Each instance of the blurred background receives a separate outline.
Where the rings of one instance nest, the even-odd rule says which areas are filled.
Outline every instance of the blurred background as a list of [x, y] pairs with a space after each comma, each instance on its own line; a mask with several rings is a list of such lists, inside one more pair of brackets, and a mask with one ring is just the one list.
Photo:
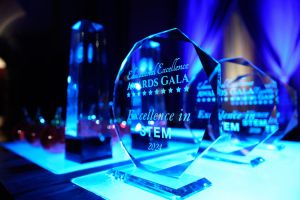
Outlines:
[[[71, 28], [79, 19], [87, 19], [104, 25], [106, 33], [109, 74], [110, 91], [112, 91], [115, 78], [122, 61], [135, 42], [151, 34], [175, 27], [179, 28], [198, 44], [202, 48], [217, 59], [228, 57], [243, 57], [251, 61], [266, 72], [288, 84], [297, 90], [299, 103], [300, 83], [300, 2], [296, 0], [188, 0], [163, 0], [140, 1], [136, 0], [112, 0], [108, 1], [100, 0], [0, 0], [0, 131], [0, 140], [10, 139], [10, 132], [23, 116], [22, 109], [27, 108], [29, 115], [34, 116], [39, 109], [47, 121], [51, 121], [58, 107], [61, 105], [65, 114], [67, 81], [70, 45]], [[300, 141], [300, 129], [298, 125], [291, 133], [287, 135], [284, 139]]]

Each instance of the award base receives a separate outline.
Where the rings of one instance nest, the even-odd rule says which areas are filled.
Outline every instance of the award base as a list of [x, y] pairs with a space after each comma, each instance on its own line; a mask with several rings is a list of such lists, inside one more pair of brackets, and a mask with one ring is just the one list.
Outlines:
[[66, 139], [66, 148], [65, 157], [70, 160], [81, 163], [89, 162], [103, 159], [110, 158], [112, 157], [111, 138], [110, 136], [105, 137], [101, 138], [97, 137], [75, 137], [67, 136]]
[[265, 161], [264, 157], [254, 156], [247, 155], [247, 156], [224, 153], [212, 151], [209, 151], [202, 157], [205, 158], [213, 160], [226, 162], [235, 164], [248, 165], [252, 167], [255, 167], [259, 165]]
[[141, 169], [139, 169], [134, 166], [125, 166], [112, 169], [107, 173], [113, 176], [116, 180], [120, 180], [126, 183], [166, 198], [169, 199], [180, 199], [185, 198], [194, 194], [211, 186], [211, 182], [205, 178], [200, 178], [192, 175], [184, 174], [178, 178], [175, 178], [162, 175], [156, 173], [152, 173]]

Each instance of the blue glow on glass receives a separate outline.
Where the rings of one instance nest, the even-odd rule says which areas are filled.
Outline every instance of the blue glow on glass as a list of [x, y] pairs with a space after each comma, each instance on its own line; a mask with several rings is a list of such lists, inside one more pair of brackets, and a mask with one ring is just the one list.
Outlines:
[[86, 118], [88, 118], [88, 120], [95, 120], [96, 119], [96, 115], [90, 115]]
[[88, 53], [87, 51], [88, 62], [91, 63], [93, 60], [93, 45], [91, 44], [88, 45], [88, 51], [87, 49]]
[[142, 87], [141, 87], [140, 83], [135, 83], [135, 88], [139, 91], [140, 91]]
[[152, 69], [148, 69], [153, 66], [153, 60], [150, 58], [141, 58], [139, 64], [139, 70], [141, 73], [146, 71], [147, 70], [151, 71], [150, 70]]
[[66, 126], [66, 135], [75, 136], [73, 137], [77, 136], [77, 116], [75, 115], [69, 115], [67, 121], [68, 119], [68, 122]]
[[80, 31], [87, 32], [91, 32], [89, 33], [96, 32], [100, 31], [104, 29], [102, 25], [100, 24], [95, 23], [87, 20], [81, 20], [77, 22], [72, 26], [72, 29], [73, 31], [77, 31], [82, 32]]
[[161, 45], [159, 43], [154, 41], [150, 41], [150, 43], [149, 43], [151, 48], [157, 48]]
[[46, 122], [44, 118], [40, 117], [42, 118], [39, 118], [39, 120], [41, 124], [45, 124], [45, 122]]
[[[70, 52], [69, 73], [67, 79], [68, 86], [67, 91], [66, 125], [66, 135], [74, 136], [78, 136], [82, 134], [86, 135], [96, 133], [93, 129], [95, 127], [88, 127], [87, 130], [78, 128], [82, 126], [89, 120], [96, 120], [97, 116], [95, 114], [97, 109], [94, 105], [98, 104], [99, 98], [99, 91], [101, 88], [101, 95], [106, 91], [105, 87], [100, 84], [101, 81], [96, 81], [95, 84], [91, 83], [93, 81], [97, 79], [101, 79], [100, 68], [104, 67], [103, 62], [102, 61], [106, 59], [104, 51], [97, 51], [104, 46], [99, 46], [99, 41], [104, 41], [104, 30], [103, 26], [88, 20], [81, 20], [72, 25]], [[96, 53], [101, 59], [94, 60]], [[98, 49], [93, 49], [95, 44]], [[86, 89], [90, 87], [90, 91]]]
[[96, 31], [99, 31], [103, 29], [103, 26], [100, 24], [92, 23], [92, 25]]
[[77, 90], [77, 84], [73, 84], [73, 89], [76, 90]]
[[83, 60], [84, 55], [82, 54], [84, 54], [83, 50], [84, 52], [83, 44], [81, 43], [79, 43], [77, 47], [76, 54], [76, 61], [77, 63], [81, 63]]
[[[100, 24], [94, 23], [87, 20], [81, 20], [77, 22], [72, 26], [72, 30], [76, 31], [80, 31], [82, 30], [91, 32], [98, 31], [102, 30], [103, 28], [104, 27]], [[85, 29], [85, 26], [89, 25], [88, 29]]]
[[74, 30], [79, 30], [79, 29], [81, 26], [81, 21], [79, 21], [73, 25], [72, 28]]
[[67, 78], [67, 82], [68, 84], [71, 83], [71, 77], [69, 75]]
[[135, 128], [135, 131], [140, 131], [142, 127], [143, 126], [139, 123], [138, 123]]

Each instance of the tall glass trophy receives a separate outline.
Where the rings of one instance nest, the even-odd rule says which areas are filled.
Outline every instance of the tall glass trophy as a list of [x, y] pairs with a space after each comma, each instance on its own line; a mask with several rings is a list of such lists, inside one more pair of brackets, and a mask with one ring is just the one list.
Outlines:
[[205, 156], [213, 159], [218, 160], [241, 164], [247, 164], [255, 166], [263, 162], [263, 158], [255, 155], [251, 155], [252, 150], [262, 143], [271, 138], [273, 134], [277, 131], [279, 126], [278, 121], [278, 87], [277, 82], [260, 70], [250, 62], [242, 58], [225, 59], [220, 61], [220, 65], [211, 76], [211, 84], [213, 88], [205, 87], [204, 83], [197, 88], [199, 93], [198, 102], [200, 103], [207, 100], [209, 93], [206, 91], [211, 91], [217, 87], [217, 102], [216, 107], [212, 115], [211, 127], [209, 130], [209, 134], [213, 140], [218, 140]]
[[[178, 29], [172, 29], [149, 36], [136, 43], [123, 62], [115, 82], [113, 111], [116, 122], [115, 126], [122, 145], [134, 163], [134, 167], [124, 167], [112, 169], [111, 173], [116, 179], [120, 179], [127, 183], [163, 196], [172, 199], [186, 197], [206, 188], [211, 185], [210, 181], [201, 176], [189, 173], [189, 169], [199, 165], [199, 159], [204, 152], [199, 143], [191, 144], [188, 153], [179, 151], [184, 143], [177, 142], [175, 135], [181, 135], [192, 138], [196, 141], [201, 141], [209, 123], [209, 117], [198, 118], [198, 112], [196, 108], [197, 82], [203, 82], [208, 81], [208, 73], [218, 66], [217, 62], [202, 50]], [[213, 110], [213, 106], [207, 105], [204, 110], [209, 116]], [[150, 159], [139, 159], [142, 150], [142, 155], [149, 155]], [[164, 153], [171, 148], [175, 149], [175, 153]], [[154, 154], [159, 155], [154, 159]], [[216, 99], [213, 91], [212, 96]]]
[[107, 79], [108, 70], [106, 63], [105, 44], [104, 29], [102, 25], [86, 20], [81, 20], [74, 24], [72, 28], [70, 56], [69, 73], [67, 80], [68, 84], [67, 93], [66, 130], [66, 158], [78, 162], [86, 162], [111, 157], [112, 153], [110, 144], [111, 138], [110, 132], [107, 128], [109, 121], [110, 108], [109, 101], [109, 89]]

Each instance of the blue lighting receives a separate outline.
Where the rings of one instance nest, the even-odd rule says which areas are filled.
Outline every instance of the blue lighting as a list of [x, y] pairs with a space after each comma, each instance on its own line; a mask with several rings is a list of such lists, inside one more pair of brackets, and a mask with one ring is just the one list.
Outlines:
[[140, 61], [139, 66], [139, 70], [141, 73], [146, 71], [149, 65], [148, 66], [149, 59], [145, 58], [142, 58]]
[[96, 115], [89, 115], [88, 118], [88, 120], [95, 120], [96, 119]]
[[79, 21], [73, 25], [72, 28], [74, 30], [79, 30], [79, 29], [81, 25], [81, 21]]
[[94, 45], [90, 44], [88, 46], [88, 53], [87, 58], [88, 56], [88, 62], [91, 63], [92, 63], [93, 59], [93, 46]]
[[150, 47], [153, 48], [157, 48], [161, 45], [159, 43], [154, 41], [150, 41]]
[[[300, 194], [299, 190], [300, 184], [299, 180], [300, 176], [299, 170], [299, 159], [293, 159], [300, 153], [300, 144], [293, 142], [285, 142], [286, 147], [285, 151], [276, 154], [276, 152], [266, 150], [264, 151], [261, 150], [257, 152], [267, 159], [262, 165], [256, 168], [234, 164], [229, 164], [224, 162], [220, 162], [207, 159], [201, 159], [201, 163], [190, 170], [188, 174], [195, 175], [200, 174], [209, 179], [213, 185], [206, 191], [199, 192], [192, 195], [190, 199], [203, 199], [207, 200], [226, 199], [231, 199], [235, 200], [242, 199], [248, 199], [265, 200], [269, 199], [276, 200], [287, 199], [292, 200], [296, 200], [300, 199]], [[150, 192], [145, 191], [137, 187], [132, 187], [120, 180], [116, 180], [105, 171], [95, 173], [72, 179], [72, 183], [77, 185], [103, 198], [110, 199], [121, 199], [125, 196], [129, 199], [162, 199], [161, 197]], [[117, 190], [120, 192], [115, 192]]]
[[84, 55], [82, 54], [84, 54], [83, 50], [84, 52], [83, 44], [81, 43], [79, 43], [77, 47], [76, 54], [76, 61], [77, 63], [81, 63], [83, 60]]
[[45, 124], [45, 122], [46, 122], [44, 118], [40, 117], [42, 118], [39, 118], [39, 120], [41, 124]]
[[92, 23], [93, 26], [96, 31], [99, 31], [104, 28], [103, 27], [101, 24]]
[[140, 73], [146, 72], [147, 71], [149, 72], [153, 70], [154, 62], [152, 58], [142, 57], [144, 58], [140, 58], [140, 60], [138, 64], [139, 65], [138, 68]]
[[[105, 86], [101, 86], [99, 81], [94, 82], [93, 80], [101, 79], [101, 68], [104, 67], [103, 62], [106, 58], [104, 52], [100, 50], [104, 46], [98, 42], [100, 41], [104, 41], [104, 29], [102, 25], [86, 20], [80, 20], [73, 25], [72, 28], [70, 58], [69, 73], [67, 79], [68, 86], [67, 89], [66, 127], [66, 135], [75, 136], [94, 134], [94, 127], [89, 127], [86, 129], [79, 128], [87, 124], [86, 120], [96, 120], [98, 116], [94, 115], [97, 111], [98, 107], [94, 109], [94, 105], [98, 104], [99, 98], [95, 96], [100, 95], [99, 90], [106, 90]], [[95, 59], [96, 56], [102, 59]]]
[[67, 78], [67, 82], [68, 84], [71, 83], [71, 77], [69, 75]]
[[[276, 1], [266, 0], [261, 2], [260, 7], [261, 5], [260, 11], [261, 27], [265, 34], [267, 41], [263, 45], [262, 53], [263, 53], [265, 60], [264, 60], [273, 73], [284, 82], [288, 82], [290, 78], [296, 70], [300, 65], [300, 45], [299, 41], [300, 31], [300, 21], [295, 19], [299, 19], [300, 15], [299, 11], [300, 7], [300, 2], [291, 0], [287, 1]], [[270, 42], [270, 45], [267, 45], [267, 42]]]
[[114, 157], [110, 159], [107, 159], [96, 161], [84, 163], [80, 163], [74, 162], [65, 158], [65, 152], [57, 153], [51, 153], [46, 150], [42, 148], [38, 148], [26, 142], [18, 141], [13, 141], [15, 142], [2, 143], [3, 146], [11, 151], [24, 158], [55, 174], [64, 174], [72, 172], [100, 166], [104, 167], [108, 165], [109, 166], [115, 163], [127, 161], [129, 162], [129, 158], [125, 154], [121, 146], [117, 144], [113, 145]]
[[[179, 5], [180, 8], [182, 8], [181, 20], [180, 22], [182, 31], [188, 35], [196, 44], [206, 52], [215, 58], [219, 58], [223, 57], [223, 38], [224, 26], [232, 11], [235, 6], [236, 1], [232, 1], [224, 0], [225, 1], [213, 0], [202, 1], [194, 0], [190, 0]], [[193, 55], [193, 48], [187, 46], [184, 51], [184, 55], [183, 59], [188, 62], [189, 62], [192, 67], [191, 74], [195, 74], [202, 69], [202, 64], [196, 59], [197, 55]]]
[[[222, 57], [223, 28], [231, 12], [235, 5], [235, 1], [231, 1], [223, 0], [225, 1], [213, 0], [200, 1], [196, 0], [190, 0], [181, 5], [182, 9], [182, 22], [181, 20], [182, 25], [181, 29], [193, 40], [202, 48], [211, 55], [215, 57], [215, 58]], [[186, 52], [187, 56], [190, 52]]]
[[73, 85], [73, 89], [76, 90], [77, 90], [77, 84], [74, 83]]
[[[77, 22], [72, 26], [72, 30], [77, 31], [86, 30], [84, 31], [88, 30], [90, 32], [99, 31], [103, 29], [103, 26], [100, 24], [95, 23], [85, 20], [81, 20]], [[85, 26], [88, 26], [88, 29], [85, 29]]]
[[256, 52], [263, 64], [261, 66], [267, 71], [285, 83], [289, 82], [292, 76], [296, 78], [297, 76], [296, 82], [300, 83], [296, 72], [300, 70], [300, 44], [299, 40], [300, 36], [300, 20], [298, 20], [300, 16], [300, 1], [296, 0], [278, 1], [268, 0], [260, 1], [251, 1], [251, 3], [243, 2], [244, 9], [247, 10], [247, 15], [243, 16], [246, 24], [249, 28], [248, 29], [257, 45]]

